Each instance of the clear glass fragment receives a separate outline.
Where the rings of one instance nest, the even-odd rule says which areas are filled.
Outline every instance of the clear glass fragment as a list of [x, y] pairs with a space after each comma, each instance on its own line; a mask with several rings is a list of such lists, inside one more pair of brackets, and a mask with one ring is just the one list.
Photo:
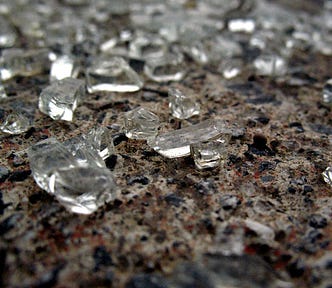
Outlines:
[[322, 174], [324, 181], [328, 184], [332, 186], [332, 167], [327, 167]]
[[332, 104], [332, 79], [329, 79], [325, 84], [323, 88], [323, 102], [328, 104]]
[[195, 143], [190, 146], [190, 151], [195, 163], [196, 167], [201, 170], [209, 168], [214, 168], [220, 166], [222, 160], [226, 158], [227, 154], [227, 146], [231, 137], [231, 134], [224, 134], [221, 138], [205, 142]]
[[85, 90], [84, 81], [72, 78], [68, 78], [56, 81], [42, 91], [39, 98], [39, 107], [40, 111], [49, 116], [53, 119], [56, 120], [72, 121], [74, 112], [79, 102], [85, 95]]
[[48, 55], [49, 51], [45, 49], [37, 50], [29, 50], [25, 51], [20, 49], [11, 48], [3, 51], [0, 61], [0, 75], [2, 80], [7, 80], [15, 76], [30, 76], [37, 75], [49, 69], [50, 63]]
[[91, 129], [84, 137], [88, 140], [86, 141], [90, 141], [95, 150], [98, 151], [99, 156], [104, 160], [114, 153], [114, 147], [113, 142], [110, 131], [108, 128], [104, 127], [99, 127]]
[[126, 136], [131, 139], [139, 139], [144, 140], [150, 137], [157, 135], [159, 126], [160, 126], [159, 117], [153, 113], [141, 107], [136, 108], [136, 109], [126, 112], [124, 120], [124, 127]]
[[231, 79], [236, 77], [240, 75], [242, 71], [244, 64], [242, 60], [241, 59], [231, 58], [232, 59], [227, 59], [223, 60], [218, 68], [218, 72], [219, 70], [222, 74], [223, 78], [227, 79]]
[[15, 44], [17, 37], [17, 35], [14, 29], [10, 23], [3, 17], [0, 17], [0, 47], [3, 48], [7, 48], [11, 47]]
[[232, 32], [239, 32], [248, 33], [252, 33], [255, 31], [256, 25], [255, 20], [253, 19], [233, 19], [228, 22], [228, 29]]
[[168, 132], [159, 135], [153, 138], [148, 138], [148, 145], [157, 152], [163, 156], [170, 158], [175, 158], [182, 157], [190, 155], [190, 145], [218, 138], [225, 134], [232, 133], [232, 130], [226, 126], [224, 122], [220, 120], [207, 120], [198, 124], [187, 127], [181, 129]]
[[194, 97], [183, 94], [179, 89], [174, 88], [170, 88], [168, 92], [169, 102], [169, 107], [173, 116], [179, 119], [187, 119], [195, 115], [198, 115], [200, 111], [200, 106], [196, 99]]
[[77, 66], [73, 57], [67, 55], [63, 55], [61, 56], [56, 58], [54, 62], [52, 62], [50, 72], [50, 82], [53, 82], [57, 80], [61, 80], [69, 77], [74, 78], [78, 77], [79, 70], [78, 66]]
[[31, 127], [30, 120], [25, 116], [21, 113], [17, 112], [13, 112], [8, 115], [7, 116], [4, 121], [0, 126], [0, 130], [5, 133], [16, 135], [16, 134], [20, 134], [25, 132]]
[[287, 73], [287, 64], [285, 59], [277, 55], [262, 54], [257, 58], [256, 58], [253, 64], [258, 74], [266, 76], [281, 76]]
[[86, 72], [87, 86], [88, 93], [92, 93], [100, 91], [119, 92], [134, 92], [139, 90], [143, 87], [143, 83], [136, 72], [132, 69], [124, 59], [120, 57], [107, 57], [99, 58], [95, 60], [91, 67], [88, 68]]
[[151, 58], [147, 60], [144, 67], [144, 71], [147, 76], [152, 80], [158, 82], [180, 81], [185, 75], [185, 71], [183, 63], [183, 55], [179, 53], [168, 53], [161, 57]]
[[0, 79], [0, 100], [3, 99], [7, 98], [7, 92], [6, 94], [5, 87], [3, 85], [2, 81]]
[[116, 188], [116, 184], [110, 171], [106, 168], [83, 166], [77, 166], [72, 168], [63, 168], [55, 171], [51, 178], [51, 192], [55, 195], [57, 200], [68, 210], [71, 212], [81, 214], [90, 214], [96, 211], [99, 207], [112, 200]]

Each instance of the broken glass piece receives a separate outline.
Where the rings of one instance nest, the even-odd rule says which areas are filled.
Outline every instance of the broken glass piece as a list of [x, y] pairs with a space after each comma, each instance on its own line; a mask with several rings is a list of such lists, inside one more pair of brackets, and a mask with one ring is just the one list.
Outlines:
[[0, 79], [0, 100], [3, 99], [7, 98], [7, 94], [3, 85]]
[[2, 48], [6, 48], [11, 47], [15, 44], [17, 37], [17, 35], [14, 29], [6, 19], [2, 17], [0, 17], [0, 47]]
[[183, 55], [180, 53], [168, 53], [163, 56], [154, 58], [147, 59], [144, 69], [145, 74], [151, 79], [158, 82], [180, 81], [184, 77], [185, 73], [183, 62]]
[[51, 63], [50, 78], [50, 82], [53, 82], [57, 80], [61, 80], [69, 77], [74, 78], [78, 77], [79, 70], [77, 66], [76, 65], [75, 60], [71, 57], [67, 55], [63, 55], [55, 59], [55, 61]]
[[287, 65], [285, 59], [277, 55], [271, 55], [265, 54], [267, 55], [261, 55], [257, 58], [256, 58], [254, 62], [254, 66], [256, 70], [260, 75], [269, 76], [280, 76], [286, 74], [287, 70]]
[[222, 74], [222, 76], [226, 79], [231, 79], [236, 77], [240, 75], [242, 71], [244, 63], [243, 62], [241, 59], [231, 58], [232, 59], [227, 59], [223, 60], [218, 69]]
[[143, 87], [143, 83], [140, 79], [138, 75], [128, 64], [123, 58], [119, 57], [104, 57], [96, 59], [90, 68], [88, 68], [86, 73], [87, 83], [87, 88], [89, 93], [92, 93], [100, 91], [119, 92], [134, 92], [139, 90]]
[[159, 126], [160, 124], [158, 116], [151, 112], [141, 107], [139, 107], [130, 111], [125, 114], [124, 123], [124, 127], [126, 136], [131, 139], [146, 139], [153, 136], [157, 136]]
[[332, 79], [329, 79], [326, 83], [323, 88], [323, 102], [328, 104], [332, 104]]
[[112, 138], [109, 129], [105, 127], [97, 127], [89, 131], [85, 138], [86, 139], [92, 143], [92, 145], [96, 151], [98, 151], [99, 156], [104, 160], [114, 153], [114, 147]]
[[132, 32], [129, 30], [125, 30], [121, 31], [120, 35], [116, 37], [114, 37], [104, 42], [100, 45], [100, 49], [102, 53], [108, 54], [116, 56], [127, 57], [129, 56], [129, 41], [131, 41], [133, 37]]
[[64, 167], [73, 167], [78, 164], [71, 152], [67, 150], [65, 146], [59, 142], [54, 138], [50, 138], [39, 142], [29, 148], [27, 152], [33, 176], [35, 180], [39, 187], [48, 192], [52, 194], [49, 184], [50, 178], [56, 170], [60, 169]]
[[173, 116], [179, 119], [187, 119], [195, 115], [198, 115], [200, 111], [200, 106], [196, 99], [193, 97], [184, 94], [179, 90], [175, 88], [170, 88], [168, 93], [169, 101], [169, 107]]
[[184, 52], [196, 62], [200, 64], [205, 64], [209, 62], [209, 57], [207, 53], [206, 49], [202, 43], [201, 42], [198, 42], [194, 43], [189, 46], [183, 46]]
[[194, 160], [196, 167], [201, 170], [209, 168], [214, 168], [220, 166], [222, 160], [226, 159], [227, 151], [226, 147], [232, 135], [228, 134], [223, 134], [221, 139], [214, 140], [192, 144], [190, 147], [191, 154]]
[[25, 51], [20, 49], [12, 48], [3, 51], [0, 61], [0, 75], [2, 80], [7, 80], [15, 76], [31, 76], [39, 74], [45, 71], [49, 68], [50, 62], [48, 57], [49, 51], [44, 49], [40, 50], [31, 50]]
[[62, 205], [71, 212], [82, 214], [90, 214], [96, 211], [99, 207], [112, 200], [116, 187], [112, 174], [107, 168], [85, 166], [81, 167], [77, 167], [69, 168], [65, 168], [55, 171], [51, 178], [51, 191]]
[[157, 35], [150, 34], [138, 33], [134, 39], [130, 42], [129, 49], [129, 56], [133, 58], [146, 60], [147, 59], [154, 57], [161, 57], [166, 53], [167, 49], [166, 43], [165, 42], [162, 38]]
[[1, 123], [0, 129], [2, 132], [15, 135], [20, 134], [25, 132], [31, 127], [30, 122], [30, 121], [27, 117], [22, 114], [18, 112], [13, 112], [7, 116], [2, 124]]
[[39, 98], [39, 107], [40, 111], [49, 116], [53, 119], [56, 120], [72, 121], [74, 112], [80, 100], [84, 97], [85, 93], [84, 81], [72, 78], [68, 78], [56, 81], [42, 91]]
[[228, 23], [228, 29], [232, 32], [238, 32], [249, 33], [253, 33], [255, 30], [256, 25], [254, 19], [231, 19]]
[[207, 141], [218, 138], [224, 134], [232, 133], [229, 128], [227, 128], [224, 122], [220, 120], [207, 120], [198, 124], [187, 127], [181, 129], [168, 132], [159, 135], [148, 139], [148, 145], [157, 152], [162, 155], [168, 158], [174, 158], [188, 156], [190, 155], [190, 145], [201, 142]]
[[324, 181], [328, 184], [332, 186], [332, 167], [327, 167], [322, 174]]

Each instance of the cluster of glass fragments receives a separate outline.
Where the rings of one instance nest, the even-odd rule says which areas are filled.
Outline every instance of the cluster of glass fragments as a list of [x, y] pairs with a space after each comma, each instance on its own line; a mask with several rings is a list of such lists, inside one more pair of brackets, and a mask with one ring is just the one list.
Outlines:
[[[207, 65], [225, 81], [235, 78], [248, 69], [257, 74], [286, 80], [296, 68], [288, 65], [294, 51], [306, 51], [310, 49], [325, 55], [332, 56], [332, 12], [330, 1], [325, 1], [325, 7], [309, 18], [305, 11], [295, 14], [286, 7], [278, 5], [270, 1], [240, 0], [142, 0], [138, 1], [120, 0], [102, 0], [96, 1], [80, 0], [47, 1], [33, 0], [5, 0], [0, 3], [0, 48], [2, 52], [0, 60], [0, 101], [10, 100], [6, 93], [6, 84], [16, 77], [27, 77], [49, 72], [49, 85], [40, 92], [38, 110], [55, 120], [75, 121], [75, 110], [85, 97], [85, 93], [113, 92], [118, 93], [136, 92], [142, 89], [145, 81], [162, 83], [177, 82], [185, 78], [188, 72], [188, 60], [204, 67]], [[40, 187], [52, 194], [71, 211], [88, 214], [96, 210], [101, 204], [110, 200], [115, 186], [112, 176], [106, 168], [103, 160], [111, 150], [104, 130], [96, 129], [85, 135], [60, 143], [54, 139], [49, 139], [32, 146], [29, 150], [31, 168], [36, 181]], [[169, 158], [192, 156], [198, 169], [218, 167], [226, 157], [229, 140], [236, 129], [220, 120], [208, 120], [176, 130], [159, 133], [160, 121], [158, 116], [141, 106], [124, 114], [124, 132], [128, 138], [147, 141], [149, 146], [163, 156]], [[170, 85], [168, 95], [170, 114], [181, 121], [199, 114], [201, 108], [197, 98]], [[5, 133], [18, 134], [27, 131], [33, 123], [22, 113], [16, 111], [0, 121], [0, 130]], [[332, 83], [329, 79], [322, 87], [322, 102], [332, 104]], [[110, 25], [113, 17], [126, 19], [126, 26]], [[142, 69], [132, 66], [132, 60], [141, 63]], [[325, 179], [331, 179], [329, 171], [324, 174]]]

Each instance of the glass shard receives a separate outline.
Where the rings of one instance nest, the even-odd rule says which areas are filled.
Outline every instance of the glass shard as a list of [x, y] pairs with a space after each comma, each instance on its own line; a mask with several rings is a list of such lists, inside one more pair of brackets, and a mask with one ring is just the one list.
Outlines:
[[40, 50], [31, 50], [25, 51], [20, 49], [12, 48], [3, 51], [0, 61], [0, 75], [2, 80], [7, 80], [15, 76], [31, 76], [39, 74], [47, 70], [50, 66], [50, 62], [48, 57], [49, 51], [44, 49]]
[[207, 141], [221, 137], [223, 134], [227, 134], [232, 133], [231, 129], [226, 127], [225, 123], [220, 120], [207, 120], [198, 124], [187, 127], [181, 129], [168, 132], [159, 135], [153, 138], [148, 138], [148, 145], [157, 152], [162, 155], [168, 158], [174, 158], [188, 156], [190, 155], [190, 145], [201, 142]]
[[96, 211], [99, 207], [112, 200], [115, 192], [116, 186], [111, 173], [107, 168], [93, 167], [79, 167], [68, 168], [64, 168], [56, 171], [52, 176], [51, 182], [52, 184], [51, 190], [57, 199], [65, 208], [71, 212], [81, 214], [90, 214]]
[[84, 81], [72, 78], [68, 78], [56, 81], [42, 91], [39, 98], [39, 107], [40, 111], [49, 116], [53, 119], [56, 120], [72, 121], [74, 112], [79, 102], [85, 95], [85, 90]]
[[78, 77], [79, 70], [77, 66], [76, 65], [75, 60], [71, 57], [67, 55], [63, 55], [55, 59], [55, 61], [51, 63], [50, 78], [50, 82], [53, 82], [57, 80], [62, 80], [69, 77], [74, 78]]
[[54, 138], [50, 138], [39, 142], [29, 148], [27, 152], [33, 176], [35, 180], [39, 187], [48, 192], [52, 193], [49, 185], [50, 179], [54, 172], [59, 169], [65, 167], [73, 167], [78, 164], [71, 152], [67, 150], [65, 146], [59, 142]]
[[158, 116], [151, 112], [141, 107], [135, 109], [126, 113], [124, 121], [124, 127], [126, 136], [131, 139], [146, 139], [153, 136], [157, 136], [159, 126], [160, 124]]
[[183, 55], [179, 53], [168, 53], [161, 57], [147, 59], [144, 69], [145, 74], [152, 80], [159, 82], [180, 81], [184, 77], [185, 73], [183, 62]]
[[196, 99], [193, 97], [184, 94], [179, 90], [175, 88], [170, 88], [168, 92], [169, 102], [169, 107], [173, 116], [179, 119], [187, 119], [195, 115], [198, 115], [200, 111], [200, 106]]
[[328, 184], [332, 186], [332, 167], [327, 167], [322, 174], [324, 181]]
[[329, 79], [326, 83], [323, 88], [323, 102], [328, 104], [332, 104], [332, 79]]
[[0, 47], [3, 48], [7, 48], [11, 47], [15, 44], [17, 37], [17, 35], [14, 28], [4, 17], [0, 17]]
[[119, 57], [106, 57], [95, 60], [91, 67], [88, 68], [86, 72], [87, 84], [88, 93], [92, 93], [100, 91], [119, 92], [134, 92], [139, 90], [143, 87], [143, 83], [140, 79], [138, 75], [128, 64], [123, 58]]
[[224, 134], [221, 138], [205, 142], [195, 143], [190, 146], [191, 154], [195, 162], [196, 167], [201, 170], [209, 168], [214, 168], [220, 166], [222, 160], [226, 158], [227, 154], [227, 146], [231, 137], [231, 134]]
[[4, 121], [0, 126], [0, 130], [5, 133], [16, 135], [16, 134], [20, 134], [25, 132], [31, 127], [30, 122], [30, 121], [27, 117], [22, 114], [18, 112], [13, 112], [7, 116]]
[[228, 29], [232, 32], [238, 32], [249, 33], [253, 33], [255, 30], [256, 25], [254, 19], [233, 19], [228, 22]]
[[254, 62], [254, 66], [258, 74], [266, 76], [280, 76], [286, 74], [287, 70], [287, 65], [285, 59], [277, 55], [262, 55], [257, 58], [256, 58]]
[[5, 90], [5, 88], [2, 83], [0, 79], [0, 100], [3, 99], [7, 98], [7, 94]]
[[227, 79], [231, 79], [236, 77], [240, 75], [242, 71], [244, 64], [242, 60], [241, 59], [231, 58], [232, 59], [227, 59], [223, 60], [219, 67], [218, 66], [218, 71], [222, 73], [223, 78]]

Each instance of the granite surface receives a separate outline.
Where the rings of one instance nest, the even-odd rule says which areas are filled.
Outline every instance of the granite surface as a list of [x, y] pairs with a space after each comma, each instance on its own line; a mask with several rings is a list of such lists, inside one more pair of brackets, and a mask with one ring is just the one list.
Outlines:
[[[136, 93], [97, 93], [88, 95], [77, 109], [72, 123], [53, 120], [37, 111], [38, 94], [48, 83], [48, 74], [31, 77], [18, 77], [4, 84], [9, 98], [1, 103], [1, 115], [5, 111], [21, 109], [34, 120], [33, 127], [24, 134], [14, 136], [1, 134], [0, 181], [0, 286], [10, 287], [217, 287], [271, 287], [331, 287], [332, 251], [331, 237], [332, 189], [323, 180], [321, 174], [332, 162], [332, 108], [322, 102], [322, 88], [325, 81], [331, 77], [332, 58], [309, 51], [296, 53], [290, 60], [290, 67], [300, 65], [301, 71], [276, 79], [256, 76], [249, 69], [236, 79], [227, 82], [210, 66], [202, 67], [188, 60], [188, 73], [185, 79], [174, 85], [186, 92], [196, 94], [201, 105], [201, 114], [180, 123], [169, 115], [167, 94], [168, 84], [156, 84], [146, 79], [144, 89]], [[33, 180], [25, 150], [31, 145], [43, 139], [54, 136], [61, 141], [86, 132], [97, 124], [112, 128], [116, 153], [106, 160], [107, 167], [113, 172], [119, 188], [116, 199], [89, 216], [70, 214], [52, 197], [38, 187]], [[158, 115], [162, 123], [161, 132], [196, 123], [206, 119], [222, 119], [245, 128], [244, 134], [232, 139], [227, 151], [227, 159], [219, 169], [198, 171], [191, 158], [166, 159], [149, 148], [145, 141], [128, 140], [121, 130], [124, 112], [139, 106], [146, 108]], [[139, 63], [133, 62], [133, 67], [139, 70]]]

